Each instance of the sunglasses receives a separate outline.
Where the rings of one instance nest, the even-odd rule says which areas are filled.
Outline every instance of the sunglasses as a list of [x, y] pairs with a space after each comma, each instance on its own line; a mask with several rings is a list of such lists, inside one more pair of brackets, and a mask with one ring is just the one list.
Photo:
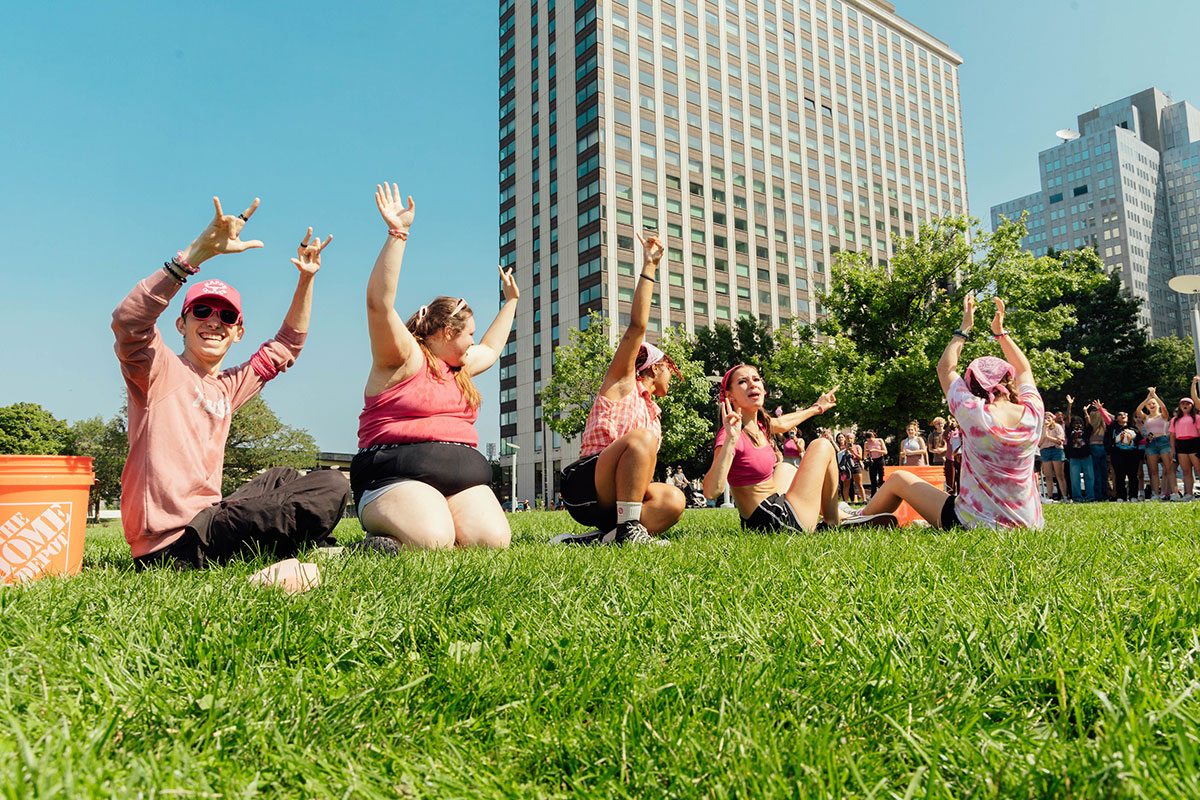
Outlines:
[[215, 311], [223, 324], [232, 326], [241, 323], [241, 313], [229, 308], [216, 309], [211, 306], [205, 304], [197, 303], [192, 306], [190, 310], [193, 317], [198, 320], [204, 320], [211, 316]]

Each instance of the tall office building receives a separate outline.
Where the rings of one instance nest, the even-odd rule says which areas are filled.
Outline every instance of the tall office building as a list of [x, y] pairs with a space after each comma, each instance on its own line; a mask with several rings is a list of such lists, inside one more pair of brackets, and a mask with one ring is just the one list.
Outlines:
[[1023, 247], [1037, 255], [1087, 246], [1096, 249], [1109, 271], [1119, 271], [1124, 285], [1143, 302], [1139, 320], [1152, 336], [1192, 334], [1187, 302], [1168, 287], [1167, 282], [1177, 274], [1200, 274], [1200, 111], [1186, 102], [1177, 102], [1154, 87], [1079, 115], [1077, 131], [1061, 131], [1065, 141], [1038, 154], [1041, 191], [994, 206], [990, 211], [994, 228], [1002, 215], [1015, 220], [1024, 210], [1029, 212]]
[[543, 425], [540, 391], [550, 378], [553, 352], [593, 309], [614, 321], [613, 338], [626, 323], [641, 257], [634, 234], [657, 231], [667, 244], [647, 339], [655, 342], [666, 325], [693, 330], [750, 314], [773, 325], [817, 318], [816, 293], [826, 288], [833, 253], [847, 249], [868, 251], [879, 264], [886, 264], [894, 237], [912, 234], [920, 219], [967, 212], [958, 79], [959, 56], [935, 38], [897, 16], [885, 0], [503, 0], [500, 5], [500, 249], [503, 264], [514, 266], [524, 294], [514, 332], [501, 357], [500, 436], [517, 446], [518, 494], [525, 498], [553, 496], [558, 468], [578, 457], [578, 442], [562, 442]]

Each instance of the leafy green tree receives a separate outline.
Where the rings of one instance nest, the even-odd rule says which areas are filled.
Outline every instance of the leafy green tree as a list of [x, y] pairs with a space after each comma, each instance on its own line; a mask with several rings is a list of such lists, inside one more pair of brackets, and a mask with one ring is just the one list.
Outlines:
[[227, 495], [265, 469], [278, 466], [290, 466], [301, 469], [311, 469], [315, 464], [318, 450], [315, 440], [306, 430], [287, 426], [282, 423], [261, 396], [257, 395], [234, 412], [226, 445], [222, 492]]
[[[592, 311], [586, 330], [570, 329], [567, 344], [554, 350], [553, 375], [541, 394], [544, 418], [548, 427], [566, 440], [582, 435], [591, 408], [615, 352], [607, 337], [607, 320]], [[711, 427], [697, 409], [705, 404], [711, 393], [701, 365], [693, 359], [693, 338], [681, 329], [670, 328], [666, 331], [658, 345], [675, 361], [683, 376], [683, 380], [673, 379], [668, 396], [656, 399], [662, 409], [663, 442], [659, 454], [659, 463], [684, 459], [695, 451]]]
[[[1060, 387], [1079, 362], [1053, 345], [1076, 320], [1074, 306], [1061, 300], [1067, 294], [1096, 288], [1104, 281], [1095, 252], [1088, 250], [1037, 258], [1019, 248], [1025, 230], [1022, 222], [1004, 221], [993, 234], [982, 231], [975, 221], [960, 217], [921, 223], [917, 237], [899, 240], [888, 267], [873, 265], [867, 253], [841, 252], [834, 264], [830, 291], [821, 300], [830, 317], [815, 330], [794, 325], [787, 335], [775, 335], [780, 342], [771, 378], [793, 394], [805, 389], [808, 400], [820, 389], [839, 384], [838, 407], [822, 418], [825, 424], [852, 424], [899, 433], [910, 418], [924, 422], [946, 410], [935, 367], [951, 334], [960, 322], [963, 293], [973, 290], [986, 310], [990, 296], [1002, 296], [1007, 302], [1006, 324], [1030, 359], [1041, 389]], [[964, 349], [962, 365], [979, 355], [1000, 353], [980, 324]]]
[[66, 451], [72, 455], [91, 457], [95, 479], [89, 498], [89, 517], [98, 519], [100, 501], [113, 502], [119, 499], [121, 490], [121, 478], [128, 452], [126, 412], [124, 406], [120, 413], [106, 422], [102, 417], [96, 416], [75, 422], [70, 429], [70, 442]]
[[721, 376], [731, 367], [739, 363], [744, 363], [758, 366], [766, 364], [774, 355], [776, 348], [775, 337], [769, 325], [749, 315], [742, 315], [733, 325], [718, 323], [712, 327], [699, 329], [695, 335], [694, 358], [699, 361], [706, 375]]
[[0, 408], [0, 454], [57, 455], [64, 453], [70, 440], [69, 426], [66, 422], [58, 419], [38, 404], [23, 402]]
[[[1189, 393], [1192, 378], [1196, 372], [1192, 337], [1162, 337], [1150, 341], [1147, 346], [1146, 369], [1147, 377], [1146, 386], [1155, 385], [1159, 396], [1173, 408], [1174, 401]], [[1145, 395], [1145, 386], [1140, 388], [1142, 396], [1137, 398], [1137, 403], [1141, 402]]]

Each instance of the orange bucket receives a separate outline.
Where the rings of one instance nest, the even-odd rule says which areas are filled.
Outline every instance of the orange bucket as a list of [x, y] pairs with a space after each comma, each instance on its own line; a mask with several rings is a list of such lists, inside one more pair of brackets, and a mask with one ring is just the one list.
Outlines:
[[0, 581], [14, 583], [48, 574], [74, 575], [79, 572], [82, 560], [90, 488], [94, 482], [91, 457], [20, 455], [1, 455], [0, 460]]
[[[940, 489], [945, 487], [943, 466], [884, 466], [885, 479], [895, 472], [909, 472]], [[923, 518], [906, 502], [902, 502], [899, 508], [894, 512], [901, 526], [905, 526], [914, 521]]]

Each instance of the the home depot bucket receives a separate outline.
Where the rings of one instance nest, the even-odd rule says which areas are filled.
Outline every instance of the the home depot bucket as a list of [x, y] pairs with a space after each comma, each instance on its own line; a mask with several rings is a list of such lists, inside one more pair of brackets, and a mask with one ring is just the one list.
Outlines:
[[[944, 475], [943, 466], [885, 466], [885, 478], [896, 472], [909, 472], [940, 489], [944, 488]], [[902, 502], [899, 508], [894, 512], [901, 526], [906, 526], [913, 522], [923, 518], [906, 502]]]
[[0, 581], [11, 583], [50, 574], [78, 574], [82, 559], [90, 487], [94, 482], [91, 458], [82, 457], [18, 455], [0, 455]]

